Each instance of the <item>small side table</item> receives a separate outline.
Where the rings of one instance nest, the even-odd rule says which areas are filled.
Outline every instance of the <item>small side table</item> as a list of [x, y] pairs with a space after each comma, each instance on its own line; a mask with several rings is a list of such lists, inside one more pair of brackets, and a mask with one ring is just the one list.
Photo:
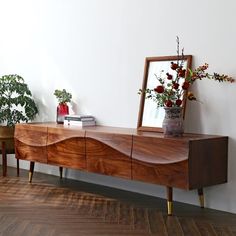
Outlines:
[[[3, 176], [5, 177], [7, 174], [7, 154], [15, 154], [14, 149], [8, 149], [6, 146], [6, 142], [12, 139], [12, 137], [8, 137], [4, 138], [0, 138], [1, 147], [2, 161], [2, 166]], [[17, 159], [17, 176], [19, 176], [19, 159]]]

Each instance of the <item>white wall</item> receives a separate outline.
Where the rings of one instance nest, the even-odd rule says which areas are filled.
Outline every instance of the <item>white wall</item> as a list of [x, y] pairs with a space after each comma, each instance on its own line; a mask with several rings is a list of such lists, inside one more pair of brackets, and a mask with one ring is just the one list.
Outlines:
[[[100, 124], [111, 126], [128, 127], [136, 127], [139, 103], [137, 92], [142, 83], [144, 60], [146, 56], [176, 55], [176, 47], [175, 40], [177, 34], [180, 38], [181, 43], [185, 48], [185, 54], [193, 54], [195, 67], [207, 61], [210, 65], [210, 71], [216, 71], [229, 74], [236, 78], [235, 56], [236, 50], [236, 29], [234, 25], [236, 18], [236, 2], [232, 0], [221, 1], [217, 0], [181, 0], [177, 1], [169, 0], [44, 0], [37, 1], [25, 0], [0, 0], [0, 74], [18, 73], [23, 76], [30, 87], [39, 106], [40, 112], [38, 120], [42, 121], [55, 120], [55, 113], [57, 102], [53, 94], [56, 88], [65, 88], [73, 94], [73, 107], [76, 112], [91, 113], [95, 116]], [[236, 164], [236, 123], [234, 119], [236, 112], [234, 107], [236, 103], [236, 84], [219, 84], [212, 81], [203, 81], [193, 87], [202, 103], [189, 103], [187, 107], [186, 124], [186, 131], [225, 135], [229, 135], [229, 180], [227, 184], [215, 186], [206, 189], [206, 207], [228, 211], [236, 213], [236, 176], [235, 172]], [[158, 186], [83, 173], [78, 171], [67, 170], [66, 175], [68, 177], [158, 196], [165, 197], [165, 189]], [[174, 200], [195, 204], [199, 204], [196, 193], [179, 190], [175, 190]], [[36, 170], [54, 174], [58, 174], [57, 168], [38, 164]], [[28, 168], [28, 163], [24, 163], [23, 167]], [[9, 162], [14, 165], [14, 159]]]

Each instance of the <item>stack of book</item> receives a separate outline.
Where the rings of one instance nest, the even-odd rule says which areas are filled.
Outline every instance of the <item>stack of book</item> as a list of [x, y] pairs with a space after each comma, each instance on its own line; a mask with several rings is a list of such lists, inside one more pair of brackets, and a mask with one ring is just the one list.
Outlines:
[[96, 124], [95, 117], [90, 115], [66, 115], [64, 119], [64, 125], [69, 125], [86, 126], [95, 126]]

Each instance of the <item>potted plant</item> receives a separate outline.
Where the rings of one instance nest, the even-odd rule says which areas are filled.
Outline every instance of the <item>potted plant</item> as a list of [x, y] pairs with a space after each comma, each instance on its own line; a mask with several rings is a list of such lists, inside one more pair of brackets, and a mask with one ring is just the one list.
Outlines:
[[58, 100], [57, 113], [57, 123], [59, 124], [63, 124], [64, 122], [64, 117], [69, 114], [69, 108], [67, 104], [69, 102], [71, 102], [72, 97], [71, 93], [68, 92], [64, 89], [60, 90], [56, 89], [54, 92], [54, 94]]
[[1, 152], [14, 153], [14, 124], [22, 122], [27, 122], [34, 119], [37, 113], [38, 113], [38, 109], [32, 97], [31, 92], [21, 76], [14, 74], [9, 75], [5, 75], [0, 78], [0, 135], [0, 139], [5, 145], [5, 150], [3, 150], [1, 145]]
[[0, 123], [5, 123], [5, 125], [9, 127], [13, 127], [17, 123], [23, 122], [27, 122], [34, 119], [37, 113], [38, 113], [38, 109], [32, 97], [32, 94], [24, 80], [21, 76], [14, 74], [12, 75], [5, 75], [0, 78]]

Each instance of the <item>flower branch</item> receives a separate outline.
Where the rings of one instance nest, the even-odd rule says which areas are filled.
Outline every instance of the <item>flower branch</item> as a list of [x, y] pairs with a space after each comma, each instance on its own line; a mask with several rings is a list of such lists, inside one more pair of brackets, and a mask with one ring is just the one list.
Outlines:
[[154, 74], [157, 81], [157, 86], [154, 88], [148, 88], [144, 90], [140, 89], [139, 94], [145, 93], [145, 97], [154, 101], [157, 105], [157, 107], [179, 107], [183, 105], [183, 101], [186, 97], [190, 100], [198, 100], [192, 92], [188, 92], [189, 88], [195, 81], [204, 79], [205, 78], [216, 81], [221, 82], [229, 82], [231, 83], [235, 81], [233, 78], [225, 74], [220, 74], [215, 72], [211, 74], [207, 72], [209, 65], [206, 63], [200, 66], [193, 70], [189, 68], [184, 68], [184, 62], [183, 58], [184, 58], [183, 48], [181, 56], [179, 54], [179, 39], [177, 36], [177, 49], [178, 57], [177, 55], [178, 60], [170, 63], [171, 72], [164, 73], [164, 71], [162, 70], [159, 77], [157, 74]]

